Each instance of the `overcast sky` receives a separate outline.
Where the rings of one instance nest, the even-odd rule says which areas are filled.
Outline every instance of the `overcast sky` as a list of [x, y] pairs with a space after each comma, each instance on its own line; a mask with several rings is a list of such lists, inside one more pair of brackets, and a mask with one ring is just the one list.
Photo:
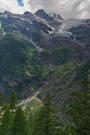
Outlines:
[[29, 11], [34, 12], [38, 9], [44, 9], [49, 12], [54, 12], [59, 14], [65, 18], [90, 18], [90, 0], [0, 0], [0, 11], [8, 10], [15, 13], [22, 13], [26, 11]]

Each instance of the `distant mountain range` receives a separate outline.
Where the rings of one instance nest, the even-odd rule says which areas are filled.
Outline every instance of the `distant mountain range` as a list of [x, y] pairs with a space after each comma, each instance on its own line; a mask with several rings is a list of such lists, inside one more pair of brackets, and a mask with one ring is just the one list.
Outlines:
[[78, 86], [80, 90], [80, 82], [85, 71], [90, 70], [90, 60], [89, 62], [90, 56], [90, 19], [85, 19], [81, 20], [77, 19], [72, 19], [64, 20], [60, 15], [54, 14], [47, 14], [44, 10], [40, 9], [34, 14], [27, 12], [21, 15], [19, 14], [14, 14], [10, 12], [6, 11], [4, 13], [0, 13], [0, 92], [4, 93], [5, 96], [8, 97], [12, 91], [16, 91], [20, 98], [25, 98], [33, 95], [38, 92], [41, 99], [47, 91], [52, 91], [52, 95], [55, 101], [62, 101], [61, 103], [69, 101], [70, 94], [78, 88]]

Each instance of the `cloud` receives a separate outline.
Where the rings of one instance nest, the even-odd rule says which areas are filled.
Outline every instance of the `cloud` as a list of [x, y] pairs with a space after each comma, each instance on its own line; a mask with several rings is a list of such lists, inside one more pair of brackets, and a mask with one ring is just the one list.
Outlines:
[[30, 5], [28, 3], [29, 0], [0, 0], [0, 12], [2, 12], [6, 10], [7, 10], [14, 13], [23, 13], [28, 10], [31, 11]]
[[62, 15], [64, 18], [90, 18], [90, 0], [30, 0], [29, 3], [31, 6], [32, 11], [35, 11], [37, 9], [42, 8], [50, 12], [55, 12]]
[[34, 12], [39, 9], [43, 9], [47, 11], [48, 12], [54, 12], [59, 14], [65, 18], [90, 18], [90, 0], [0, 0], [0, 11], [3, 11], [8, 10], [15, 13], [24, 13], [25, 11], [29, 11]]

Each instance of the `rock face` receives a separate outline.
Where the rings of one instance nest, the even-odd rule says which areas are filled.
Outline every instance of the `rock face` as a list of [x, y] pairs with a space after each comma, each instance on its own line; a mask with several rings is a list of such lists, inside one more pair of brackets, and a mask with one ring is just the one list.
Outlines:
[[40, 41], [42, 38], [46, 38], [52, 36], [52, 35], [61, 37], [66, 37], [70, 38], [75, 41], [79, 42], [84, 45], [89, 46], [89, 40], [90, 32], [89, 34], [90, 28], [90, 20], [88, 19], [85, 20], [73, 19], [64, 20], [60, 15], [53, 14], [51, 15], [47, 13], [44, 10], [40, 9], [42, 10], [38, 10], [35, 14], [29, 13], [31, 12], [26, 12], [22, 15], [17, 14], [13, 14], [7, 11], [3, 12], [5, 13], [0, 13], [0, 21], [2, 29], [6, 32], [11, 32], [9, 31], [17, 32], [21, 34], [22, 34], [30, 39], [31, 39], [36, 42]]
[[47, 21], [50, 21], [55, 19], [51, 16], [50, 16], [46, 13], [45, 12], [42, 8], [41, 10], [39, 10], [34, 14], [37, 16]]
[[90, 19], [86, 20], [84, 20], [84, 23], [83, 23], [78, 26], [72, 27], [70, 30], [73, 34], [76, 40], [80, 42], [87, 47], [90, 47], [90, 37], [89, 39], [90, 35]]
[[[26, 12], [22, 15], [10, 13], [11, 12], [5, 11], [4, 13], [0, 13], [0, 77], [0, 91], [2, 91], [5, 95], [9, 95], [10, 94], [12, 90], [14, 90], [18, 93], [21, 98], [25, 98], [34, 93], [38, 90], [44, 89], [44, 85], [46, 90], [52, 90], [52, 82], [55, 82], [55, 87], [57, 83], [59, 89], [59, 84], [62, 83], [61, 87], [62, 91], [67, 89], [68, 89], [69, 85], [66, 84], [69, 83], [73, 80], [75, 79], [75, 75], [77, 75], [77, 67], [89, 62], [90, 56], [90, 48], [89, 44], [90, 38], [89, 40], [90, 34], [90, 20], [80, 20], [74, 19], [64, 20], [60, 15], [56, 15], [56, 14], [51, 15], [47, 13], [43, 10], [38, 10], [35, 14], [29, 13], [31, 12]], [[70, 80], [67, 79], [65, 82], [65, 88], [64, 87], [64, 75], [69, 76]], [[87, 64], [87, 70], [90, 66]], [[58, 77], [56, 76], [60, 76], [60, 78]], [[70, 75], [67, 74], [70, 73]]]

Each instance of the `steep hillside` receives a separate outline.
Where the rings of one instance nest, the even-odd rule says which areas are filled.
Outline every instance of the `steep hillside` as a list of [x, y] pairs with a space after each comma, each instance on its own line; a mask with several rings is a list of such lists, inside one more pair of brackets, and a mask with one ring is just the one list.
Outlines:
[[[40, 10], [33, 14], [29, 12], [26, 12], [22, 15], [10, 13], [11, 12], [5, 11], [4, 13], [0, 13], [0, 77], [0, 92], [5, 93], [3, 94], [7, 97], [13, 91], [17, 92], [20, 98], [25, 98], [29, 96], [31, 97], [32, 95], [36, 94], [36, 92], [40, 90], [42, 93], [42, 89], [45, 87], [44, 92], [45, 91], [47, 91], [45, 89], [50, 90], [57, 93], [58, 97], [60, 95], [58, 89], [59, 86], [62, 91], [63, 91], [69, 88], [68, 84], [70, 84], [71, 89], [70, 90], [70, 94], [72, 90], [72, 87], [76, 86], [76, 83], [71, 83], [71, 80], [73, 80], [77, 73], [77, 69], [83, 65], [83, 63], [84, 63], [90, 59], [90, 48], [84, 45], [84, 40], [83, 42], [84, 38], [87, 45], [86, 40], [89, 43], [87, 39], [89, 39], [89, 20], [78, 20], [72, 19], [66, 20], [62, 19], [62, 17], [58, 15], [51, 15], [42, 10]], [[78, 36], [81, 35], [82, 33], [82, 37], [86, 37], [79, 40], [78, 41]], [[65, 84], [63, 82], [66, 77]], [[77, 81], [78, 83], [77, 87], [78, 85], [79, 87], [79, 81]], [[60, 96], [56, 99], [59, 100]], [[81, 27], [83, 24], [83, 30]], [[52, 95], [56, 98], [57, 96]], [[68, 90], [67, 93], [69, 94]], [[85, 29], [86, 33], [84, 31]], [[87, 31], [88, 28], [88, 33]], [[55, 82], [56, 84], [53, 83]]]
[[63, 106], [63, 107], [68, 106], [73, 99], [72, 96], [73, 93], [77, 92], [82, 91], [82, 81], [85, 75], [85, 73], [87, 73], [88, 71], [88, 76], [90, 76], [89, 71], [90, 71], [90, 61], [88, 61], [82, 64], [70, 63], [69, 63], [62, 66], [59, 66], [56, 71], [49, 80], [46, 81], [44, 86], [40, 89], [40, 93], [38, 95], [39, 98], [43, 99], [45, 95], [49, 92], [51, 92], [52, 99], [55, 103], [56, 105]]
[[43, 72], [42, 67], [42, 65], [40, 64], [38, 48], [29, 40], [25, 38], [21, 35], [14, 33], [8, 33], [0, 39], [0, 77], [0, 91], [4, 93], [5, 95], [9, 95], [10, 92], [14, 90], [18, 92], [16, 93], [21, 93], [19, 94], [24, 96], [22, 97], [25, 97], [27, 92], [27, 94], [39, 85], [40, 85], [40, 80], [42, 77]]

